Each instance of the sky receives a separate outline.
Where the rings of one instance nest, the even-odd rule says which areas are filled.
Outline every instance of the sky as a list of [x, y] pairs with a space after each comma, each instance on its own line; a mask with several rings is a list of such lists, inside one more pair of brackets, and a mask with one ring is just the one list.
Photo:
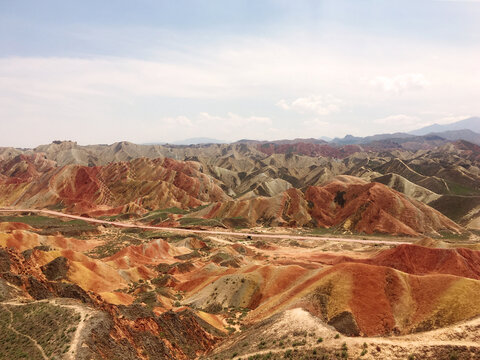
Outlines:
[[381, 133], [406, 132], [434, 123], [448, 123], [480, 114], [480, 1], [397, 0], [318, 0], [314, 1], [260, 0], [135, 0], [0, 0], [0, 146], [31, 147], [57, 140], [73, 140], [82, 145], [126, 141], [138, 143], [171, 142], [194, 137], [208, 137], [230, 142], [245, 138], [265, 140], [322, 137], [365, 136]]

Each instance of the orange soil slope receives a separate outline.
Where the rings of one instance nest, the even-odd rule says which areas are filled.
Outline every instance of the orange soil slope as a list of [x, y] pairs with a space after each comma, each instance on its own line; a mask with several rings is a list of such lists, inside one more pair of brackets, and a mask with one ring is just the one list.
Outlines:
[[[430, 275], [420, 276], [408, 274], [389, 268], [357, 263], [344, 263], [327, 270], [322, 278], [315, 284], [313, 289], [302, 301], [326, 321], [341, 328], [347, 324], [345, 331], [369, 336], [404, 333], [427, 330], [448, 325], [480, 315], [480, 303], [472, 303], [471, 299], [480, 297], [480, 281], [447, 275]], [[353, 318], [348, 325], [349, 313]]]
[[[282, 265], [272, 260], [280, 249], [276, 247], [261, 250], [261, 256], [251, 250], [241, 252], [239, 246], [227, 246], [183, 262], [174, 256], [191, 253], [185, 246], [193, 241], [185, 241], [176, 247], [159, 238], [138, 246], [129, 246], [106, 259], [94, 259], [82, 253], [89, 248], [91, 240], [66, 239], [59, 236], [41, 236], [12, 224], [0, 226], [0, 247], [4, 249], [16, 249], [17, 253], [33, 248], [28, 257], [18, 263], [18, 269], [10, 269], [15, 274], [34, 275], [39, 278], [44, 277], [40, 268], [61, 257], [65, 260], [67, 267], [62, 279], [100, 296], [107, 302], [118, 304], [130, 304], [136, 296], [116, 291], [141, 280], [162, 279], [169, 280], [163, 285], [182, 292], [185, 296], [183, 303], [204, 310], [217, 303], [225, 307], [247, 307], [251, 309], [246, 319], [254, 323], [289, 308], [302, 306], [346, 334], [371, 336], [421, 331], [445, 326], [480, 315], [480, 302], [471, 301], [480, 297], [479, 264], [480, 252], [464, 249], [433, 249], [415, 245], [403, 245], [368, 256], [355, 258], [316, 251], [303, 252], [301, 256], [294, 251], [283, 253]], [[238, 254], [238, 265], [220, 265], [212, 260], [218, 250], [230, 255]], [[173, 265], [166, 275], [158, 273], [154, 266], [161, 263]], [[49, 245], [52, 249], [34, 248], [40, 245]], [[176, 270], [177, 263], [185, 265], [181, 271]], [[169, 301], [164, 308], [172, 306]]]
[[[29, 269], [37, 269], [48, 264], [60, 257], [67, 259], [67, 271], [63, 278], [87, 291], [91, 291], [102, 296], [106, 301], [116, 303], [129, 303], [134, 299], [129, 295], [119, 293], [115, 291], [126, 287], [129, 283], [141, 280], [150, 279], [157, 275], [144, 264], [150, 264], [164, 260], [173, 261], [172, 255], [182, 253], [182, 249], [178, 250], [169, 250], [169, 245], [162, 240], [158, 239], [149, 244], [143, 245], [144, 257], [150, 258], [150, 262], [140, 257], [126, 256], [132, 250], [128, 248], [123, 249], [121, 253], [111, 259], [94, 259], [84, 254], [103, 243], [97, 240], [82, 240], [64, 237], [59, 235], [55, 236], [44, 236], [25, 230], [16, 230], [14, 224], [0, 223], [0, 248], [11, 249], [16, 251], [29, 253], [24, 264]], [[164, 247], [159, 246], [159, 242], [164, 242]]]
[[129, 268], [133, 266], [146, 265], [155, 265], [161, 263], [173, 263], [179, 261], [173, 257], [192, 252], [185, 248], [173, 248], [165, 241], [161, 239], [156, 239], [146, 244], [126, 247], [110, 257], [104, 259], [104, 261], [114, 263], [119, 268]]
[[[323, 268], [321, 264], [304, 266], [283, 264], [257, 265], [245, 265], [238, 269], [218, 267], [207, 264], [179, 277], [180, 282], [175, 285], [177, 289], [187, 293], [185, 302], [201, 309], [208, 309], [209, 305], [219, 303], [223, 306], [238, 306], [253, 309], [246, 318], [253, 323], [292, 307], [302, 306], [346, 334], [368, 336], [407, 333], [432, 329], [448, 325], [480, 315], [480, 303], [472, 304], [472, 299], [480, 297], [480, 282], [477, 274], [480, 252], [461, 249], [432, 249], [414, 245], [403, 245], [379, 253], [368, 258], [351, 258], [341, 255], [326, 254], [326, 261], [335, 265]], [[297, 256], [292, 252], [290, 261], [298, 265]], [[322, 258], [312, 253], [313, 258]]]
[[407, 273], [420, 275], [427, 274], [448, 274], [468, 278], [480, 280], [480, 251], [472, 250], [463, 248], [451, 249], [446, 249], [428, 248], [416, 245], [400, 245], [392, 249], [383, 251], [368, 261], [369, 263], [393, 268]]

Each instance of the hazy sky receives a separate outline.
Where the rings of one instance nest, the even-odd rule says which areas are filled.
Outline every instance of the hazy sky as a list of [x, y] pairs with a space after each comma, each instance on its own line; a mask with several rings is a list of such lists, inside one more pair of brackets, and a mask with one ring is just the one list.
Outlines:
[[386, 0], [272, 1], [92, 0], [0, 0], [0, 146], [34, 146], [57, 139], [75, 140], [82, 144], [105, 143], [126, 140], [138, 143], [172, 141], [193, 137], [209, 137], [230, 141], [243, 138], [262, 139], [356, 135], [360, 136], [386, 132], [407, 131], [436, 122], [445, 123], [480, 114], [480, 1]]

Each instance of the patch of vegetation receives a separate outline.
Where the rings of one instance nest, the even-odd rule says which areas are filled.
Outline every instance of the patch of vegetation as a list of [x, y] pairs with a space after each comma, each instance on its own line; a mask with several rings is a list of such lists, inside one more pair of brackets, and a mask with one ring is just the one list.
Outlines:
[[9, 328], [11, 321], [10, 313], [0, 304], [0, 359], [20, 359], [43, 360], [41, 353], [31, 340], [24, 336], [19, 335]]
[[109, 237], [106, 243], [95, 248], [88, 253], [88, 255], [94, 258], [99, 258], [99, 259], [111, 256], [126, 247], [132, 245], [138, 245], [142, 244], [142, 240], [136, 238], [132, 236], [120, 234], [115, 237]]
[[448, 240], [452, 240], [459, 241], [457, 240], [464, 241], [465, 241], [469, 239], [470, 234], [467, 232], [457, 233], [453, 233], [449, 231], [438, 231], [439, 235], [438, 237], [433, 237], [435, 238], [439, 238]]
[[156, 292], [152, 291], [148, 291], [146, 292], [140, 293], [134, 301], [134, 303], [144, 303], [148, 308], [153, 309], [153, 307], [157, 306], [158, 305], [157, 296]]
[[113, 221], [128, 220], [134, 218], [138, 218], [138, 215], [135, 213], [121, 213], [121, 214], [106, 216], [102, 216], [98, 218], [104, 220], [109, 221]]
[[37, 215], [27, 215], [25, 216], [0, 216], [0, 222], [17, 222], [29, 225], [39, 230], [38, 233], [44, 235], [50, 235], [58, 233], [68, 236], [73, 236], [80, 235], [86, 232], [96, 232], [98, 228], [94, 225], [82, 220], [73, 220], [65, 221], [59, 218]]
[[188, 213], [192, 213], [197, 212], [206, 208], [211, 205], [209, 204], [204, 204], [206, 205], [201, 205], [195, 208], [192, 208], [185, 212]]
[[179, 219], [180, 226], [199, 226], [214, 227], [218, 226], [221, 227], [225, 227], [225, 226], [222, 222], [217, 219], [211, 219], [195, 218], [191, 218], [186, 217]]
[[53, 205], [50, 205], [46, 207], [46, 208], [50, 210], [57, 211], [59, 211], [64, 209], [67, 207], [61, 202], [58, 203]]
[[449, 355], [449, 360], [458, 360], [458, 354], [454, 351], [452, 351]]
[[312, 235], [328, 235], [333, 233], [332, 229], [330, 228], [316, 227], [309, 232]]
[[148, 213], [139, 219], [140, 221], [154, 224], [162, 222], [168, 219], [169, 215], [172, 214], [179, 214], [183, 215], [187, 213], [187, 211], [176, 207], [171, 208], [156, 210]]
[[292, 343], [292, 345], [293, 347], [302, 346], [306, 344], [306, 340], [304, 339], [300, 341], [296, 341]]
[[[43, 359], [39, 350], [28, 336], [35, 340], [44, 351], [49, 358], [61, 358], [68, 350], [80, 317], [75, 311], [46, 303], [37, 303], [39, 302], [20, 306], [0, 306], [0, 359]], [[10, 326], [17, 331], [13, 331]]]
[[204, 310], [205, 312], [213, 314], [217, 314], [223, 311], [223, 309], [222, 305], [217, 302], [216, 302], [208, 305]]
[[455, 183], [451, 182], [447, 182], [447, 184], [450, 190], [450, 193], [456, 195], [478, 195], [480, 192], [478, 190]]

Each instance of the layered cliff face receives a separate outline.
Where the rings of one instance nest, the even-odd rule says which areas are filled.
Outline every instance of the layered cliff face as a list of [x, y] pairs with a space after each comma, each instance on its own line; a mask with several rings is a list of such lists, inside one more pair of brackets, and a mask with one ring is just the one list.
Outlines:
[[436, 233], [440, 231], [460, 232], [461, 228], [452, 221], [437, 211], [424, 204], [379, 183], [359, 183], [354, 179], [348, 183], [341, 181], [334, 181], [322, 187], [309, 187], [304, 196], [311, 206], [311, 214], [319, 226], [335, 226], [340, 224], [345, 229], [370, 234], [376, 232], [380, 233], [412, 235]]
[[50, 162], [36, 155], [28, 156], [23, 155], [3, 164], [5, 178], [0, 181], [1, 204], [5, 206], [14, 206], [28, 208], [63, 207], [68, 211], [78, 213], [115, 213], [127, 212], [131, 210], [143, 212], [160, 208], [176, 207], [181, 208], [193, 208], [204, 204], [229, 198], [211, 177], [201, 173], [199, 164], [192, 162], [180, 162], [170, 159], [161, 159], [151, 160], [143, 158], [126, 163], [121, 162], [99, 167], [90, 167], [75, 165], [69, 165], [62, 167], [53, 167]]
[[334, 228], [352, 232], [369, 234], [376, 233], [399, 235], [439, 234], [439, 232], [459, 233], [463, 230], [451, 220], [432, 208], [420, 202], [410, 198], [380, 183], [369, 183], [356, 177], [342, 176], [324, 186], [309, 186], [304, 193], [296, 189], [291, 189], [274, 197], [259, 197], [247, 200], [231, 200], [227, 202], [218, 202], [187, 216], [211, 219], [243, 219], [251, 226], [259, 225]]

